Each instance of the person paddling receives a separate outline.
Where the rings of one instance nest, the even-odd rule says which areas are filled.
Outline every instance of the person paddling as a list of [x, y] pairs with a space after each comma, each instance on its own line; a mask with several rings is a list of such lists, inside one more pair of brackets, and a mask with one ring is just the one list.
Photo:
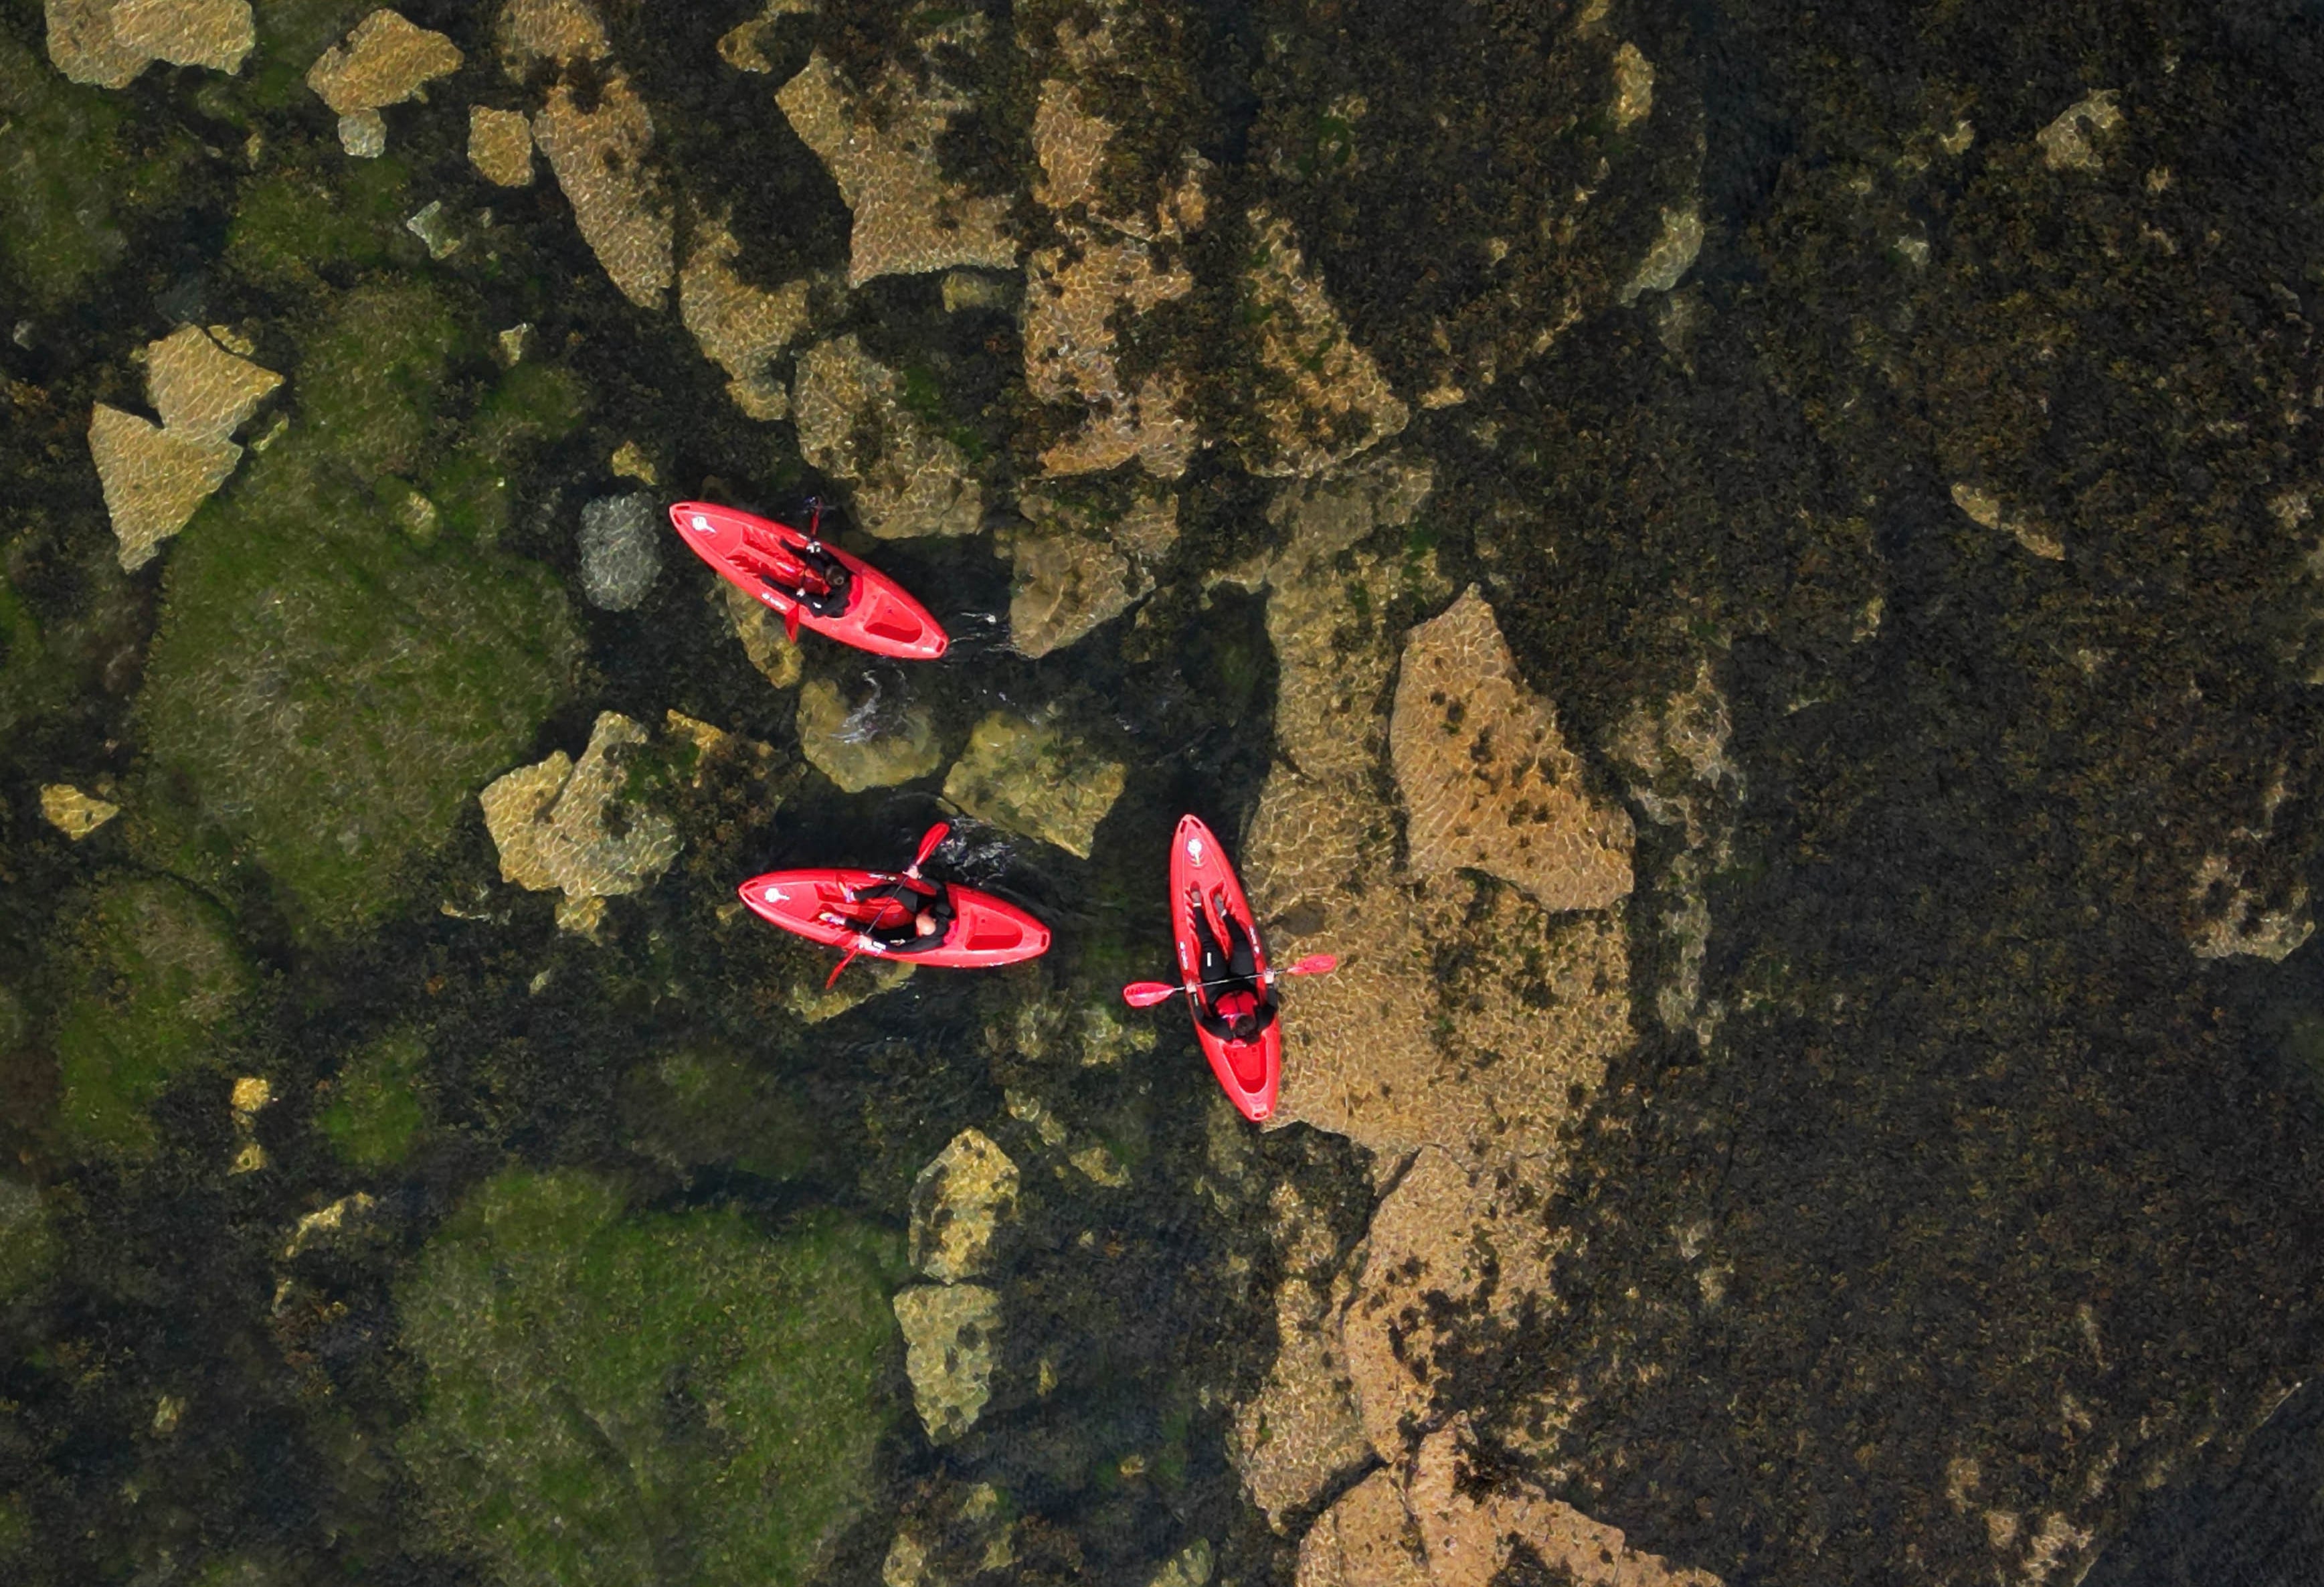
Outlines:
[[[1195, 1020], [1222, 1040], [1243, 1044], [1256, 1040], [1276, 1016], [1276, 1001], [1259, 979], [1254, 946], [1236, 916], [1226, 906], [1222, 896], [1214, 899], [1212, 909], [1205, 909], [1198, 894], [1189, 892], [1190, 926], [1199, 949], [1199, 975], [1202, 990], [1213, 995], [1196, 997], [1194, 1007]], [[1223, 924], [1226, 939], [1222, 944], [1212, 926], [1213, 915]]]
[[752, 538], [752, 549], [760, 552], [766, 574], [806, 610], [820, 617], [834, 618], [843, 615], [849, 606], [851, 580], [847, 567], [821, 544], [819, 531], [825, 506], [819, 498], [809, 498], [810, 517], [805, 546], [794, 548], [772, 537]]
[[1139, 982], [1122, 988], [1123, 1000], [1132, 1008], [1148, 1008], [1182, 994], [1188, 998], [1198, 1046], [1229, 1100], [1246, 1119], [1262, 1123], [1273, 1115], [1280, 1080], [1283, 1040], [1274, 985], [1280, 977], [1328, 974], [1338, 964], [1331, 954], [1312, 954], [1287, 966], [1269, 964], [1250, 903], [1214, 835], [1196, 816], [1184, 816], [1174, 836], [1167, 897], [1176, 901], [1173, 929], [1178, 980], [1175, 983]]
[[967, 885], [926, 879], [920, 872], [948, 835], [950, 824], [939, 821], [925, 832], [911, 863], [899, 872], [845, 868], [819, 868], [768, 872], [747, 880], [737, 890], [745, 907], [770, 924], [844, 953], [825, 984], [832, 985], [853, 957], [903, 958], [931, 966], [991, 967], [1037, 957], [1051, 946], [1048, 927], [1020, 908]]
[[909, 953], [938, 946], [955, 914], [946, 884], [909, 873], [892, 876], [872, 887], [853, 891], [850, 902], [860, 909], [869, 905], [869, 912], [857, 918], [863, 933], [889, 953]]
[[854, 932], [854, 940], [832, 975], [833, 982], [859, 952], [891, 956], [927, 953], [945, 946], [959, 914], [948, 884], [923, 877], [920, 868], [949, 833], [949, 823], [939, 822], [924, 835], [914, 861], [901, 873], [872, 873], [860, 883], [842, 887], [840, 899], [816, 914], [818, 923]]

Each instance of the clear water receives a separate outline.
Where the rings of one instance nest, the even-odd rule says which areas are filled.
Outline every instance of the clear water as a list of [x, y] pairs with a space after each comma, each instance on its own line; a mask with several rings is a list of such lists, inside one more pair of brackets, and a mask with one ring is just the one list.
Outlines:
[[[26, 1582], [871, 1582], [897, 1564], [899, 1533], [936, 1550], [929, 1580], [1291, 1582], [1318, 1516], [1457, 1425], [1473, 1491], [1552, 1499], [1726, 1582], [2287, 1582], [2312, 1579], [2324, 986], [2313, 950], [2215, 954], [2306, 918], [2317, 877], [2313, 151], [2318, 21], [2307, 7], [1839, 16], [1757, 0], [1681, 6], [1187, 3], [1120, 21], [1123, 55], [1085, 105], [1127, 127], [1094, 202], [1151, 193], [1200, 153], [1211, 216], [1172, 255], [1194, 287], [1145, 318], [1120, 319], [1121, 372], [1183, 380], [1200, 442], [1173, 484], [1179, 540], [1151, 564], [1155, 589], [1082, 640], [1031, 660], [1010, 647], [1009, 540], [1061, 429], [1028, 391], [1017, 274], [983, 307], [947, 308], [941, 272], [881, 275], [853, 289], [840, 188], [774, 101], [814, 51], [861, 84], [894, 61], [939, 61], [971, 104], [937, 150], [954, 195], [999, 195], [1033, 243], [1056, 240], [1033, 194], [1044, 70], [1021, 40], [1100, 9], [970, 7], [988, 42], [923, 47], [962, 18], [927, 7], [828, 2], [757, 34], [764, 74], [737, 70], [720, 42], [758, 14], [743, 4], [675, 9], [602, 1], [607, 56], [561, 78], [585, 113], [635, 93], [683, 264], [714, 214], [750, 288], [813, 280], [801, 344], [848, 333], [899, 374], [889, 416], [944, 436], [982, 484], [978, 534], [845, 542], [911, 587], [955, 635], [942, 664], [874, 663], [810, 637], [807, 678], [849, 702], [839, 739], [861, 750], [924, 709], [942, 752], [935, 771], [843, 794], [805, 761], [795, 690], [750, 665], [706, 570], [669, 540], [642, 601], [605, 612], [583, 598], [584, 503], [641, 487], [613, 468], [628, 442], [659, 493], [776, 512], [864, 484], [804, 457], [795, 422], [750, 419], [675, 308], [628, 300], [576, 228], [574, 205], [543, 159], [530, 187], [488, 186], [468, 158], [472, 106], [532, 111], [558, 73], [503, 69], [495, 7], [419, 4], [403, 14], [464, 53], [424, 98], [386, 108], [388, 148], [372, 161], [343, 152], [308, 67], [371, 9], [337, 0], [262, 0], [240, 69], [155, 65], [119, 88], [69, 84], [51, 60], [60, 14], [0, 5], [0, 1580]], [[1474, 581], [1597, 797], [1630, 812], [1637, 883], [1614, 908], [1632, 990], [1628, 1036], [1593, 1086], [1576, 1089], [1539, 1204], [1563, 1247], [1525, 1304], [1439, 1292], [1408, 1320], [1436, 1363], [1407, 1447], [1345, 1462], [1271, 1518], [1252, 1500], [1240, 1412], [1261, 1393], [1277, 1349], [1288, 1196], [1360, 1288], [1378, 1200], [1412, 1167], [1309, 1124], [1260, 1132], [1235, 1121], [1180, 1017], [1123, 1015], [1150, 1045], [1085, 1035], [1117, 988], [1168, 964], [1166, 850], [1187, 809], [1240, 843], [1271, 775], [1288, 675], [1268, 629], [1271, 594], [1227, 577], [1283, 547], [1270, 425], [1298, 373], [1268, 364], [1253, 299], [1259, 209], [1279, 217], [1409, 422], [1325, 475], [1398, 451], [1434, 471], [1421, 518], [1342, 554], [1415, 570], [1404, 600], [1325, 638], [1401, 632]], [[733, 886], [764, 870], [896, 862], [946, 804], [954, 759], [990, 713], [1036, 714], [1129, 770], [1086, 859], [997, 823], [963, 822], [948, 873], [1012, 897], [1052, 924], [1039, 963], [985, 976], [927, 972], [813, 1023], [825, 962], [732, 907]], [[288, 383], [242, 431], [233, 475], [153, 559], [124, 572], [88, 438], [92, 410], [149, 412], [143, 349], [182, 324], [220, 327]], [[1017, 1162], [1022, 1198], [993, 1271], [992, 1398], [964, 1434], [926, 1435], [891, 1307], [922, 1168], [965, 1129]], [[552, 899], [503, 880], [475, 794], [561, 751], [579, 757], [602, 711], [655, 734], [623, 774], [679, 855], [577, 936]], [[1718, 777], [1645, 774], [1620, 750], [1626, 724], [1708, 677], [1731, 724]], [[1496, 1562], [1499, 1581], [1595, 1580], [1535, 1531]], [[696, 761], [664, 722], [675, 711], [770, 748]], [[43, 789], [69, 786], [121, 808], [76, 838], [44, 813]], [[1439, 946], [1436, 976], [1471, 977], [1497, 946], [1463, 926]], [[459, 245], [439, 256], [403, 225], [432, 201]]]

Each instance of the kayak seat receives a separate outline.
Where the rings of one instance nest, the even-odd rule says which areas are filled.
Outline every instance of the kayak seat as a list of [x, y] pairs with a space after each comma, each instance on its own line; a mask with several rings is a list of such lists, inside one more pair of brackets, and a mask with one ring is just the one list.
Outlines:
[[855, 595], [851, 570], [826, 549], [795, 547], [785, 541], [746, 528], [745, 542], [758, 566], [752, 570], [775, 592], [796, 602], [811, 614], [829, 620], [844, 615], [853, 604]]
[[[899, 927], [872, 933], [889, 955], [906, 955], [928, 952], [945, 945], [957, 918], [947, 890], [940, 884], [916, 886], [908, 879], [898, 877], [890, 881], [862, 890], [853, 895], [856, 904], [895, 902], [908, 910]], [[916, 915], [925, 907], [935, 918], [938, 929], [923, 937], [917, 933], [914, 924]]]

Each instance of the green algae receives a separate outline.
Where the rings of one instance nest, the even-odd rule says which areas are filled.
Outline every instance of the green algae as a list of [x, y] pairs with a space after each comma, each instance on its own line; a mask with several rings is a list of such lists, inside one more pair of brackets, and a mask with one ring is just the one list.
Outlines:
[[613, 1185], [581, 1173], [510, 1170], [475, 1191], [432, 1241], [397, 1297], [407, 1342], [428, 1372], [421, 1413], [403, 1438], [403, 1453], [433, 1500], [511, 1587], [623, 1587], [694, 1582], [801, 1582], [825, 1542], [868, 1497], [874, 1453], [892, 1413], [882, 1390], [897, 1347], [886, 1294], [900, 1257], [895, 1236], [837, 1216], [815, 1217], [771, 1236], [733, 1210], [626, 1215]]
[[221, 910], [180, 883], [153, 877], [111, 882], [86, 898], [69, 918], [62, 978], [68, 985], [52, 1038], [61, 1093], [58, 1118], [60, 1133], [70, 1151], [144, 1156], [157, 1145], [149, 1107], [169, 1084], [215, 1051], [253, 982]]
[[0, 1178], [0, 1304], [13, 1299], [36, 1285], [46, 1274], [55, 1256], [56, 1241], [50, 1229], [40, 1195], [35, 1186], [13, 1179]]
[[152, 148], [140, 148], [128, 133], [122, 106], [104, 92], [68, 82], [14, 38], [0, 30], [0, 279], [14, 279], [32, 302], [44, 309], [60, 306], [127, 254], [131, 226], [181, 199], [184, 166], [192, 155], [190, 142], [172, 129]]
[[635, 1121], [638, 1147], [676, 1166], [719, 1165], [775, 1181], [796, 1177], [813, 1164], [825, 1144], [806, 1104], [792, 1087], [726, 1050], [689, 1046], [666, 1054], [635, 1076], [622, 1112]]
[[359, 289], [340, 302], [327, 327], [305, 344], [296, 378], [300, 415], [312, 430], [307, 445], [328, 449], [335, 466], [351, 470], [365, 482], [414, 466], [429, 439], [453, 353], [459, 347], [460, 331], [448, 303], [438, 294], [420, 287], [375, 285]]
[[0, 570], [0, 732], [54, 706], [70, 687], [69, 674], [57, 663], [44, 641], [42, 627]]
[[[516, 759], [566, 686], [577, 646], [568, 605], [551, 577], [537, 565], [446, 537], [423, 544], [399, 523], [371, 488], [442, 438], [439, 405], [460, 330], [442, 294], [420, 282], [361, 287], [339, 300], [292, 377], [300, 409], [291, 430], [196, 518], [174, 549], [139, 711], [147, 733], [149, 805], [139, 830], [146, 850], [183, 874], [210, 873], [238, 860], [254, 859], [280, 887], [294, 922], [304, 929], [343, 927], [374, 918], [398, 896], [397, 867], [441, 841], [475, 790]], [[545, 429], [499, 426], [502, 447]]]
[[323, 268], [378, 267], [419, 246], [401, 223], [410, 206], [410, 174], [403, 163], [389, 156], [372, 161], [344, 162], [347, 168], [323, 173], [298, 168], [253, 178], [242, 189], [226, 235], [224, 260], [228, 268], [256, 285], [273, 290], [320, 288]]
[[390, 1167], [403, 1160], [427, 1121], [420, 1091], [426, 1057], [425, 1040], [415, 1031], [399, 1029], [365, 1046], [344, 1066], [335, 1082], [330, 1101], [318, 1112], [316, 1122], [343, 1159], [355, 1167], [368, 1168]]
[[250, 66], [248, 93], [254, 105], [276, 109], [317, 102], [304, 82], [311, 63], [374, 7], [371, 0], [253, 0], [255, 47]]

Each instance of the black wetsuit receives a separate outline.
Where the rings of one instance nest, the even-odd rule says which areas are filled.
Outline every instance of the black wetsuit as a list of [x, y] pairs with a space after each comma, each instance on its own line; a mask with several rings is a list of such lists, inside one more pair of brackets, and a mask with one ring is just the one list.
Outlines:
[[815, 550], [795, 549], [792, 554], [823, 580], [827, 589], [821, 595], [807, 592], [804, 588], [792, 592], [806, 609], [819, 617], [835, 618], [845, 614], [853, 595], [851, 571], [834, 555], [818, 546]]
[[[890, 954], [909, 954], [928, 951], [944, 944], [956, 914], [950, 901], [948, 890], [943, 884], [899, 877], [855, 894], [856, 903], [897, 902], [908, 911], [899, 925], [883, 928], [867, 928], [866, 934], [873, 937]], [[937, 929], [924, 936], [918, 931], [917, 917], [924, 909], [934, 917]]]
[[[1259, 979], [1255, 948], [1234, 914], [1222, 910], [1229, 941], [1222, 947], [1209, 928], [1207, 911], [1189, 901], [1199, 955], [1198, 974], [1203, 985], [1194, 1001], [1194, 1016], [1203, 1028], [1224, 1041], [1253, 1041], [1276, 1019], [1276, 1008]], [[1256, 1020], [1248, 1033], [1238, 1034], [1230, 1021], [1216, 1012], [1217, 1001], [1238, 989], [1250, 992], [1259, 1006]]]

